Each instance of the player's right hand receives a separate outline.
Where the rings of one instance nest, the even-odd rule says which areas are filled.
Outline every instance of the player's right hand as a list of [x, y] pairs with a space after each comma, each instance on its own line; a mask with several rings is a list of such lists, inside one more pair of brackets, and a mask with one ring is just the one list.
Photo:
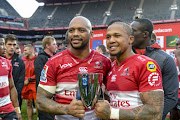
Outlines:
[[81, 118], [85, 117], [85, 108], [82, 102], [83, 101], [78, 100], [77, 101], [75, 97], [70, 104], [68, 110], [68, 114], [76, 117]]

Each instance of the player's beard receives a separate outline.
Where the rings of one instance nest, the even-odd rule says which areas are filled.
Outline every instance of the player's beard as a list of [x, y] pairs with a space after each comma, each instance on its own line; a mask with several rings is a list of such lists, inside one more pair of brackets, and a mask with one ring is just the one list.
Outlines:
[[120, 51], [116, 54], [112, 54], [110, 53], [111, 56], [114, 56], [118, 58], [122, 55], [122, 52]]
[[75, 49], [80, 49], [78, 50], [86, 48], [89, 42], [82, 42], [82, 44], [81, 45], [77, 47], [73, 46], [74, 45], [70, 42], [71, 47]]

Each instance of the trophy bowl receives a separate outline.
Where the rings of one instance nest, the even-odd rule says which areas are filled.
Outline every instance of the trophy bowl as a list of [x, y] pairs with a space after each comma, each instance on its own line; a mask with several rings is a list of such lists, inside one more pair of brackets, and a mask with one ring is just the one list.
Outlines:
[[97, 96], [99, 96], [100, 90], [100, 84], [98, 83], [102, 83], [103, 79], [103, 74], [101, 73], [78, 73], [78, 84], [79, 88], [78, 92], [80, 93], [81, 100], [86, 108], [88, 109], [92, 109], [94, 106], [94, 105], [97, 101]]

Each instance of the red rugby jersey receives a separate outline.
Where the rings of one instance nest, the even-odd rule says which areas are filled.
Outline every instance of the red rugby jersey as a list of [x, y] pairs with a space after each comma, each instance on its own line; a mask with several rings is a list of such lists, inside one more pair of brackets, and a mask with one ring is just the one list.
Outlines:
[[14, 111], [14, 108], [11, 101], [10, 96], [9, 82], [8, 78], [12, 78], [12, 66], [10, 61], [0, 56], [0, 72], [1, 70], [0, 75], [0, 92], [1, 90], [0, 95], [0, 114], [8, 113]]
[[161, 71], [157, 63], [153, 60], [143, 55], [140, 55], [136, 54], [125, 59], [120, 65], [119, 67], [116, 62], [114, 60], [113, 65], [107, 77], [107, 90], [110, 97], [110, 102], [111, 106], [118, 108], [124, 109], [128, 109], [142, 105], [142, 102], [139, 95], [140, 92], [151, 91], [151, 90], [162, 89], [162, 80]]
[[[67, 49], [57, 54], [51, 58], [49, 60], [44, 67], [41, 74], [40, 85], [51, 86], [56, 86], [56, 100], [58, 103], [65, 104], [69, 104], [76, 95], [77, 89], [77, 80], [78, 82], [77, 74], [80, 73], [102, 73], [104, 78], [105, 78], [106, 78], [106, 74], [107, 74], [111, 67], [111, 63], [110, 59], [94, 50], [92, 50], [88, 57], [82, 60], [75, 56]], [[99, 82], [101, 85], [103, 81], [99, 81]], [[106, 83], [105, 79], [104, 79], [104, 83]]]

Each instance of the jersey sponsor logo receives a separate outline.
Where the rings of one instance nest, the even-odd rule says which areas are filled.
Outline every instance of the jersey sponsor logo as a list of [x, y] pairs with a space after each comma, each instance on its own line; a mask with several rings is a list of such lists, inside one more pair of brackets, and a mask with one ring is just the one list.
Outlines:
[[47, 74], [48, 66], [46, 64], [41, 72], [40, 81], [43, 82], [47, 82]]
[[88, 68], [86, 67], [79, 67], [79, 72], [82, 73], [88, 73]]
[[96, 61], [95, 64], [94, 68], [103, 69], [102, 62], [100, 61]]
[[118, 75], [112, 75], [111, 80], [111, 82], [115, 82], [116, 80], [116, 76]]
[[147, 60], [145, 59], [140, 56], [136, 57], [143, 62]]
[[16, 62], [12, 65], [18, 67], [19, 67], [19, 62]]
[[7, 63], [6, 62], [2, 62], [2, 67], [7, 67]]
[[156, 70], [156, 65], [152, 62], [148, 62], [147, 65], [147, 69], [151, 72], [155, 72]]
[[126, 68], [122, 71], [124, 72], [119, 75], [121, 76], [130, 76], [129, 69], [132, 67], [127, 67], [129, 68]]
[[148, 83], [152, 86], [159, 86], [160, 84], [161, 83], [159, 74], [156, 72], [151, 73], [148, 77]]
[[116, 99], [117, 94], [111, 93], [109, 93], [109, 96], [114, 99]]
[[72, 63], [68, 63], [66, 64], [61, 65], [60, 63], [60, 68], [63, 69], [61, 68], [65, 68], [69, 66], [70, 67], [72, 67]]
[[65, 96], [76, 97], [77, 91], [75, 91], [65, 90], [65, 94], [64, 92]]
[[8, 83], [6, 82], [0, 82], [0, 88], [4, 88], [8, 86]]
[[113, 100], [115, 101], [111, 101], [110, 105], [111, 103], [111, 106], [118, 107], [129, 107], [130, 106], [130, 102], [128, 101], [126, 101], [122, 100], [124, 101], [117, 100]]

